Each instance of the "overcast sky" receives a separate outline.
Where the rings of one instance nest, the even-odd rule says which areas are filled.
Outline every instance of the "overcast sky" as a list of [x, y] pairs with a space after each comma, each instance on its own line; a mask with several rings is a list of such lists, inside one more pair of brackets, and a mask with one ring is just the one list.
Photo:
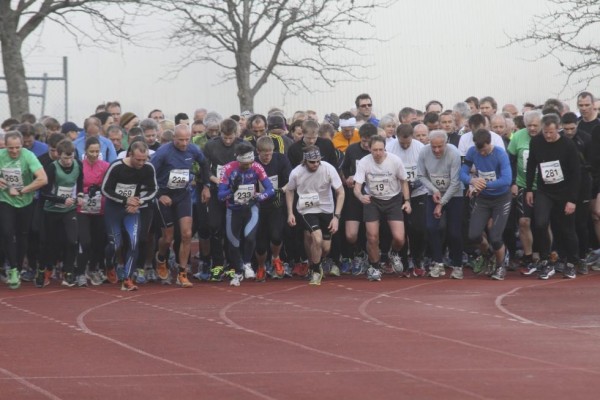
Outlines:
[[[339, 113], [350, 109], [357, 94], [367, 91], [373, 99], [376, 114], [396, 113], [404, 106], [420, 108], [430, 99], [439, 99], [447, 108], [469, 96], [494, 96], [500, 105], [510, 102], [521, 106], [524, 101], [539, 103], [550, 97], [559, 97], [574, 106], [573, 97], [580, 88], [568, 88], [561, 93], [564, 83], [564, 75], [553, 60], [530, 62], [536, 50], [514, 46], [501, 48], [507, 41], [507, 34], [523, 33], [534, 13], [544, 12], [547, 2], [543, 0], [458, 0], [454, 1], [428, 0], [403, 0], [386, 10], [380, 10], [372, 17], [378, 36], [390, 40], [374, 43], [364, 55], [372, 66], [362, 73], [370, 78], [363, 81], [342, 83], [333, 88], [317, 84], [318, 94], [304, 92], [284, 95], [282, 87], [274, 82], [267, 84], [255, 99], [255, 111], [263, 113], [272, 106], [283, 108], [288, 116], [300, 109], [315, 108], [321, 117], [328, 112]], [[122, 103], [122, 112], [131, 111], [144, 118], [152, 108], [161, 108], [169, 119], [179, 112], [191, 113], [200, 107], [218, 111], [225, 116], [240, 112], [234, 83], [217, 84], [219, 69], [210, 65], [193, 65], [174, 79], [164, 80], [171, 62], [188, 50], [152, 41], [146, 48], [124, 43], [115, 46], [112, 52], [92, 47], [78, 48], [68, 34], [55, 25], [46, 24], [41, 32], [27, 42], [26, 58], [28, 75], [61, 74], [61, 56], [68, 56], [69, 74], [69, 119], [81, 124], [100, 102], [117, 99]], [[59, 85], [51, 84], [45, 112], [64, 120], [62, 96]], [[145, 30], [169, 22], [168, 15], [149, 21], [139, 22], [139, 30]], [[6, 96], [0, 94], [0, 114], [4, 119], [7, 113]], [[32, 100], [32, 112], [40, 113], [39, 100]], [[38, 86], [33, 86], [33, 93], [42, 89]], [[591, 91], [600, 92], [592, 86]]]

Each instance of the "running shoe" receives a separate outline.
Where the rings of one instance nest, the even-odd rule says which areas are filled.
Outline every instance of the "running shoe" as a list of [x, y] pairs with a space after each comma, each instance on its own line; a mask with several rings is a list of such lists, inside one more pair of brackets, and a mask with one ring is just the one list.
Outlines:
[[38, 269], [36, 273], [35, 279], [34, 282], [36, 287], [38, 288], [42, 288], [46, 285], [44, 285], [44, 280], [45, 270], [43, 269]]
[[364, 253], [366, 252], [361, 252], [353, 258], [352, 263], [352, 275], [356, 275], [354, 276], [360, 275], [366, 273], [366, 272], [369, 267], [368, 260], [368, 256]]
[[484, 256], [481, 255], [476, 258], [472, 262], [473, 273], [477, 274], [481, 273], [484, 268], [486, 264], [486, 260]]
[[400, 257], [397, 252], [390, 252], [389, 255], [390, 261], [394, 272], [398, 274], [402, 274], [404, 267]]
[[367, 274], [368, 281], [381, 281], [382, 274], [381, 270], [378, 269], [371, 266], [367, 269], [366, 275]]
[[146, 278], [144, 269], [141, 268], [136, 270], [135, 279], [135, 283], [138, 284], [145, 284], [146, 282]]
[[144, 268], [144, 272], [146, 279], [147, 282], [156, 282], [158, 279], [157, 275], [153, 267], [151, 266], [147, 266]]
[[432, 277], [433, 278], [438, 278], [442, 276], [445, 276], [445, 273], [444, 264], [440, 263], [435, 263], [430, 269], [428, 276]]
[[321, 263], [321, 267], [323, 270], [323, 274], [329, 274], [329, 273], [331, 269], [334, 264], [333, 260], [331, 258], [327, 257], [328, 258], [323, 259]]
[[256, 275], [250, 263], [246, 263], [243, 265], [244, 275], [245, 279], [255, 279], [256, 277]]
[[266, 269], [264, 266], [260, 266], [257, 268], [256, 275], [256, 282], [265, 282], [266, 280]]
[[94, 272], [90, 272], [89, 277], [90, 281], [93, 286], [99, 286], [103, 284], [103, 280], [101, 275], [99, 271], [92, 271]]
[[75, 278], [72, 273], [66, 273], [61, 283], [62, 286], [71, 287], [75, 286], [76, 283]]
[[579, 273], [581, 275], [585, 275], [589, 274], [589, 269], [588, 265], [583, 261], [585, 260], [580, 260], [580, 261], [577, 265], [577, 273]]
[[44, 272], [44, 287], [50, 285], [52, 278], [52, 274], [53, 274], [52, 270], [46, 269]]
[[215, 282], [219, 282], [222, 280], [223, 272], [223, 266], [216, 266], [210, 269], [210, 281]]
[[112, 284], [116, 284], [118, 281], [118, 279], [116, 271], [114, 267], [112, 268], [108, 268], [107, 271], [106, 275], [107, 277], [107, 281]]
[[379, 264], [379, 268], [382, 272], [382, 274], [394, 274], [394, 270], [390, 261], [388, 260], [386, 261], [381, 261]]
[[351, 274], [352, 269], [352, 265], [350, 259], [346, 258], [342, 258], [340, 268], [340, 272], [343, 274]]
[[128, 278], [122, 281], [121, 290], [124, 291], [133, 291], [138, 290], [138, 288], [134, 283], [132, 279]]
[[87, 287], [88, 285], [87, 278], [85, 274], [81, 274], [77, 276], [76, 275], [76, 280], [75, 280], [78, 287]]
[[156, 252], [155, 257], [156, 266], [156, 270], [157, 274], [160, 279], [165, 280], [169, 278], [169, 271], [167, 265], [167, 260], [165, 259], [162, 261], [159, 260], [159, 256], [158, 252]]
[[28, 268], [27, 269], [23, 268], [20, 274], [21, 280], [21, 281], [30, 282], [34, 280], [35, 278], [35, 272], [32, 270]]
[[318, 286], [320, 285], [323, 277], [323, 268], [321, 267], [320, 266], [318, 271], [312, 271], [310, 280], [309, 285], [313, 285]]
[[417, 263], [416, 261], [413, 271], [413, 276], [418, 277], [422, 277], [427, 275], [427, 272], [424, 266], [422, 261], [418, 261]]
[[491, 277], [492, 279], [497, 280], [504, 280], [506, 275], [506, 267], [504, 264], [497, 267], [495, 272], [494, 273]]
[[330, 276], [334, 276], [338, 277], [341, 276], [341, 272], [339, 267], [335, 264], [332, 264], [331, 268], [330, 269], [329, 274]]
[[589, 266], [591, 266], [598, 263], [600, 260], [600, 249], [596, 249], [596, 250], [591, 251], [588, 255], [585, 260], [585, 263]]
[[541, 271], [539, 275], [539, 279], [547, 280], [548, 279], [552, 277], [555, 273], [554, 265], [548, 261], [542, 261], [541, 265], [542, 267]]
[[187, 276], [187, 272], [183, 271], [180, 271], [177, 276], [176, 284], [182, 287], [183, 288], [189, 288], [193, 287], [193, 285], [189, 280]]
[[452, 267], [451, 278], [453, 279], [462, 280], [464, 276], [463, 271], [463, 267]]
[[232, 278], [230, 282], [230, 286], [240, 287], [241, 282], [244, 278], [242, 274], [236, 274], [234, 273]]
[[232, 268], [227, 270], [223, 273], [223, 277], [226, 277], [230, 279], [233, 279], [236, 274], [235, 269]]
[[17, 268], [11, 268], [8, 273], [8, 277], [7, 282], [8, 286], [12, 289], [17, 289], [20, 287], [21, 281], [21, 277], [19, 272]]
[[576, 277], [576, 271], [575, 266], [571, 263], [567, 263], [563, 271], [563, 277], [569, 279], [575, 279]]
[[212, 276], [210, 272], [198, 271], [197, 273], [193, 274], [193, 277], [201, 281], [207, 281], [211, 280], [211, 276]]
[[520, 270], [520, 273], [523, 275], [529, 276], [534, 274], [540, 271], [542, 267], [538, 259], [537, 261], [533, 261], [530, 263], [525, 267]]
[[284, 266], [282, 260], [278, 257], [271, 260], [271, 263], [273, 267], [274, 273], [277, 278], [283, 278], [285, 274], [285, 271]]

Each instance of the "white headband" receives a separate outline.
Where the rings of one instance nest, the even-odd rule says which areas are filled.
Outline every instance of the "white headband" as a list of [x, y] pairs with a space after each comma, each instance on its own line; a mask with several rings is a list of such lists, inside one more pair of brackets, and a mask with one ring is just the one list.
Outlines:
[[244, 154], [238, 155], [237, 157], [237, 161], [243, 163], [253, 162], [254, 160], [254, 153], [251, 151]]
[[356, 118], [353, 117], [349, 119], [340, 119], [339, 124], [340, 124], [340, 128], [351, 127], [355, 127], [356, 125]]

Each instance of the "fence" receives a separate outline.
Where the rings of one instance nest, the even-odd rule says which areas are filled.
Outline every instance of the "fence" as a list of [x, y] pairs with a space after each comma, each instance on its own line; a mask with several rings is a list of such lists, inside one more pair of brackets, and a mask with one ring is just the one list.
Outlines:
[[[46, 72], [39, 76], [34, 76], [26, 77], [29, 91], [29, 104], [30, 112], [39, 118], [46, 115], [52, 116], [61, 121], [68, 121], [68, 61], [67, 57], [62, 57], [62, 76], [49, 76]], [[10, 110], [8, 96], [6, 86], [6, 77], [0, 75], [0, 121], [10, 117]]]

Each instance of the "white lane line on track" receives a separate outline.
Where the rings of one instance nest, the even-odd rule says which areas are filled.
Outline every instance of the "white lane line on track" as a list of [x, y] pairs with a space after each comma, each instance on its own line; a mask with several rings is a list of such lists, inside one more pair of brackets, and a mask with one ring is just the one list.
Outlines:
[[[589, 373], [596, 375], [600, 375], [600, 371], [581, 367], [575, 367], [559, 363], [544, 360], [518, 354], [481, 345], [479, 345], [452, 338], [418, 330], [398, 326], [386, 323], [371, 315], [366, 310], [370, 303], [378, 298], [380, 296], [376, 296], [372, 298], [364, 301], [359, 308], [359, 311], [364, 317], [388, 326], [393, 329], [428, 337], [439, 340], [449, 342], [484, 351], [524, 360], [535, 362], [554, 367]], [[388, 292], [388, 295], [395, 292], [397, 291]]]
[[18, 382], [29, 389], [41, 394], [42, 395], [51, 400], [62, 400], [61, 398], [38, 386], [30, 382], [24, 378], [12, 372], [0, 367], [0, 373], [8, 376], [13, 380]]
[[[267, 334], [262, 332], [247, 328], [237, 323], [228, 317], [227, 313], [229, 309], [239, 304], [252, 300], [252, 298], [246, 298], [231, 303], [222, 308], [219, 313], [220, 317], [229, 324], [247, 333], [265, 338], [270, 340], [279, 342], [308, 351], [323, 355], [329, 357], [343, 360], [372, 368], [379, 369], [383, 372], [391, 372], [428, 384], [436, 386], [482, 400], [488, 400], [490, 398], [443, 383], [438, 382], [419, 376], [413, 374], [407, 371], [400, 369], [392, 368], [336, 353], [316, 348], [300, 343]], [[400, 290], [408, 290], [418, 287], [432, 284], [435, 282], [429, 282], [407, 287]], [[360, 320], [360, 318], [352, 318]]]

